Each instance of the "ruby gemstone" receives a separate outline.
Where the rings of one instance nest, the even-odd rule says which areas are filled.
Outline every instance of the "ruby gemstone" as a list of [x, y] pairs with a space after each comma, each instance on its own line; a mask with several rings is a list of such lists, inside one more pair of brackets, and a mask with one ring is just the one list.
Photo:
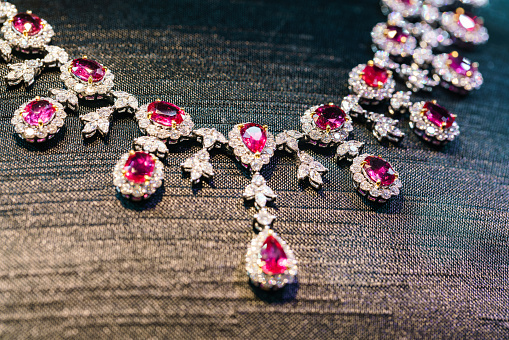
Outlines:
[[477, 67], [468, 59], [461, 56], [459, 56], [457, 52], [453, 52], [448, 55], [448, 59], [447, 63], [450, 68], [457, 73], [461, 75], [470, 77], [477, 71]]
[[387, 82], [389, 75], [386, 69], [373, 65], [367, 65], [362, 72], [363, 72], [362, 77], [366, 84], [372, 87], [379, 87], [379, 84], [384, 84]]
[[270, 275], [284, 274], [287, 269], [287, 263], [288, 259], [281, 245], [273, 235], [269, 235], [266, 239], [261, 249], [260, 256], [264, 264], [260, 267], [265, 274]]
[[27, 105], [22, 115], [26, 123], [33, 126], [36, 126], [40, 124], [46, 124], [51, 121], [54, 117], [56, 112], [56, 108], [49, 101], [45, 100], [34, 100]]
[[267, 139], [267, 135], [265, 129], [261, 125], [253, 123], [244, 124], [240, 130], [240, 134], [243, 142], [250, 151], [254, 153], [260, 152], [264, 149]]
[[32, 36], [36, 35], [43, 29], [43, 25], [41, 19], [37, 16], [27, 13], [19, 13], [13, 17], [12, 24], [15, 30], [22, 34], [27, 34], [28, 36]]
[[404, 43], [408, 40], [409, 35], [404, 29], [398, 26], [396, 26], [388, 25], [385, 34], [386, 37], [391, 40], [398, 43]]
[[91, 59], [82, 58], [78, 58], [73, 60], [71, 64], [71, 73], [82, 81], [87, 82], [91, 79], [93, 83], [101, 81], [104, 78], [106, 71], [102, 65], [96, 61]]
[[458, 25], [459, 25], [468, 31], [475, 31], [478, 23], [477, 20], [477, 17], [472, 14], [468, 13], [458, 14]]
[[426, 110], [425, 114], [428, 120], [432, 123], [442, 128], [450, 128], [455, 120], [455, 116], [448, 111], [448, 110], [441, 106], [432, 102], [426, 102], [423, 107]]
[[396, 179], [396, 174], [392, 167], [388, 162], [383, 159], [379, 157], [371, 156], [365, 157], [363, 168], [366, 173], [373, 182], [378, 183], [383, 186], [388, 186], [392, 184]]
[[336, 105], [323, 105], [318, 108], [314, 112], [313, 116], [316, 126], [323, 130], [326, 130], [328, 126], [331, 130], [335, 130], [341, 127], [344, 123], [346, 119], [346, 114], [341, 108]]
[[150, 115], [150, 119], [154, 122], [160, 124], [164, 126], [171, 126], [175, 123], [177, 126], [183, 122], [183, 116], [185, 113], [182, 109], [175, 105], [171, 103], [163, 101], [155, 101], [148, 105], [147, 111]]
[[151, 177], [154, 173], [155, 163], [154, 157], [148, 153], [139, 151], [130, 155], [123, 168], [125, 178], [132, 182], [137, 183], [143, 183], [146, 181], [147, 177]]

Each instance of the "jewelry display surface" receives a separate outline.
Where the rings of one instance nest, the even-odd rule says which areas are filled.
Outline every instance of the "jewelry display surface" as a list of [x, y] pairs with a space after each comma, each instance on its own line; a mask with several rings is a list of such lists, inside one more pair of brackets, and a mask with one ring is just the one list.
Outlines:
[[[507, 225], [509, 206], [508, 140], [509, 112], [503, 98], [509, 75], [504, 61], [509, 58], [504, 39], [509, 33], [500, 14], [509, 10], [507, 3], [493, 1], [482, 12], [491, 40], [471, 51], [458, 49], [459, 55], [474, 61], [483, 85], [463, 98], [435, 85], [432, 92], [413, 92], [408, 105], [406, 84], [397, 79], [386, 111], [365, 105], [359, 110], [357, 94], [349, 91], [349, 74], [358, 65], [378, 62], [370, 49], [372, 28], [385, 19], [377, 2], [329, 2], [318, 6], [301, 0], [292, 3], [211, 1], [162, 1], [153, 6], [116, 1], [87, 3], [15, 1], [18, 10], [30, 10], [51, 24], [54, 33], [51, 44], [65, 49], [69, 62], [86, 54], [115, 74], [111, 100], [96, 104], [76, 98], [80, 105], [64, 115], [49, 108], [42, 117], [13, 119], [13, 114], [34, 101], [55, 101], [66, 108], [76, 103], [57, 67], [45, 69], [31, 86], [0, 87], [2, 97], [0, 175], [1, 297], [2, 337], [83, 338], [113, 338], [121, 334], [136, 338], [193, 338], [300, 337], [311, 334], [316, 338], [375, 338], [383, 333], [389, 338], [446, 338], [445, 334], [477, 339], [509, 337], [506, 317], [509, 297]], [[229, 133], [238, 123], [266, 124], [274, 140], [274, 153], [259, 170], [263, 182], [236, 160], [235, 149], [227, 153]], [[254, 257], [264, 246], [293, 268], [294, 260], [299, 269], [294, 281], [273, 293], [255, 287], [260, 276], [245, 275], [261, 266]], [[159, 99], [184, 109], [183, 130], [176, 132], [147, 115], [149, 105]], [[150, 185], [141, 193], [125, 179], [142, 182], [128, 165], [140, 159], [146, 161]], [[375, 176], [363, 163], [369, 157], [388, 161], [380, 166], [390, 189], [377, 191]], [[41, 118], [47, 141], [30, 143], [30, 122], [38, 126]], [[428, 71], [441, 70], [450, 56], [439, 54], [441, 60], [426, 62]], [[257, 205], [255, 192], [269, 187], [277, 198], [268, 196]], [[151, 198], [134, 203], [123, 197], [122, 186], [129, 197], [151, 194]], [[255, 234], [251, 225], [258, 220], [272, 227]], [[277, 274], [281, 264], [265, 262], [265, 270]], [[365, 198], [356, 192], [363, 182], [371, 184]], [[431, 123], [438, 114], [447, 121], [441, 126]], [[381, 206], [369, 199], [377, 200], [393, 196]], [[0, 64], [4, 77], [9, 71], [5, 62]], [[430, 143], [424, 143], [419, 134], [430, 137]], [[400, 191], [395, 173], [404, 184]], [[16, 54], [11, 63], [22, 61]]]

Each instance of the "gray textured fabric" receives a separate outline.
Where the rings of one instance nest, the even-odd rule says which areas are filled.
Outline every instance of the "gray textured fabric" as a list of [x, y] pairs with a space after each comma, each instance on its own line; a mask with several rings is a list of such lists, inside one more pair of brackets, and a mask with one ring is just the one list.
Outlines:
[[[107, 139], [83, 142], [78, 115], [71, 115], [61, 136], [45, 146], [28, 145], [15, 137], [9, 118], [21, 103], [61, 85], [58, 72], [45, 72], [31, 89], [0, 87], [0, 337], [7, 339], [185, 338], [384, 339], [509, 339], [509, 202], [509, 112], [507, 99], [509, 47], [507, 42], [509, 5], [501, 0], [494, 0], [483, 12], [492, 39], [487, 46], [466, 54], [479, 63], [486, 82], [481, 90], [464, 99], [437, 89], [433, 96], [457, 113], [462, 135], [441, 151], [425, 145], [408, 128], [408, 119], [402, 119], [407, 137], [401, 146], [381, 146], [363, 125], [355, 123], [354, 138], [367, 143], [365, 150], [388, 158], [400, 173], [404, 186], [401, 194], [382, 207], [373, 206], [353, 191], [348, 166], [335, 164], [330, 154], [316, 149], [310, 152], [329, 169], [323, 190], [316, 192], [297, 183], [295, 161], [279, 153], [262, 173], [279, 196], [273, 211], [278, 217], [274, 227], [295, 251], [300, 263], [298, 284], [272, 295], [249, 286], [242, 259], [253, 234], [250, 223], [255, 208], [242, 202], [241, 194], [250, 179], [232, 159], [220, 153], [211, 158], [217, 175], [212, 183], [193, 189], [178, 165], [199, 148], [195, 145], [173, 146], [165, 171], [164, 188], [145, 204], [126, 203], [115, 196], [110, 172], [120, 155], [129, 150], [133, 139], [141, 134], [131, 117], [117, 118]], [[127, 1], [26, 1], [15, 2], [20, 10], [31, 9], [52, 24], [57, 33], [53, 43], [66, 48], [74, 58], [85, 54], [107, 65], [116, 75], [116, 88], [136, 95], [143, 104], [160, 97], [186, 108], [198, 126], [214, 127], [226, 134], [236, 122], [251, 121], [269, 125], [273, 132], [299, 128], [299, 116], [309, 105], [340, 100], [347, 92], [348, 70], [370, 58], [370, 29], [383, 18], [376, 1], [229, 1], [225, 0]], [[430, 98], [420, 94], [412, 99]]]

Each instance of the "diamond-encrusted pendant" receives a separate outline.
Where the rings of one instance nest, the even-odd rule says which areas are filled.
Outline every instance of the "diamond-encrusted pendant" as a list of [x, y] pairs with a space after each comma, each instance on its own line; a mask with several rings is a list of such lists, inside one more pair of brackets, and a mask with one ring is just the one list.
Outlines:
[[410, 120], [409, 125], [416, 134], [424, 140], [435, 145], [441, 146], [455, 139], [459, 134], [459, 127], [456, 121], [455, 122], [456, 116], [445, 108], [441, 106], [435, 101], [423, 101], [414, 104], [410, 109]]
[[265, 228], [257, 235], [253, 239], [248, 247], [246, 258], [246, 270], [251, 281], [254, 285], [266, 290], [273, 290], [282, 288], [287, 284], [292, 284], [295, 280], [297, 273], [297, 262], [293, 252], [287, 244], [270, 228]]

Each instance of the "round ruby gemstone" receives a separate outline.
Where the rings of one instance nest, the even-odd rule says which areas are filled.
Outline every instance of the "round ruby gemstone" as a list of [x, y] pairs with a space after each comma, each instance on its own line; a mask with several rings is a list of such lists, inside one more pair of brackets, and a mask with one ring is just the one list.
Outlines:
[[49, 101], [45, 100], [34, 100], [27, 105], [22, 115], [26, 123], [33, 126], [36, 126], [40, 124], [46, 124], [51, 121], [54, 117], [56, 112], [56, 108]]
[[37, 16], [27, 13], [19, 13], [13, 17], [12, 24], [15, 30], [23, 34], [26, 34], [30, 36], [33, 36], [39, 33], [43, 29], [43, 25], [41, 19]]
[[426, 102], [423, 107], [426, 111], [425, 114], [428, 120], [437, 126], [444, 128], [450, 128], [455, 120], [455, 116], [448, 111], [448, 110], [441, 106], [432, 102]]
[[137, 183], [143, 183], [146, 181], [147, 177], [151, 177], [153, 174], [155, 166], [155, 161], [153, 156], [148, 153], [139, 151], [130, 155], [123, 168], [125, 178], [132, 182]]
[[372, 87], [379, 87], [379, 84], [384, 84], [387, 82], [389, 75], [386, 69], [373, 65], [367, 65], [362, 72], [363, 72], [362, 77], [366, 84]]
[[468, 13], [458, 14], [458, 24], [462, 27], [468, 31], [474, 31], [476, 28], [478, 23], [477, 21], [477, 17], [472, 14]]
[[264, 273], [268, 275], [272, 275], [283, 274], [287, 269], [287, 263], [288, 259], [281, 245], [273, 235], [269, 235], [266, 239], [261, 249], [260, 256], [264, 264], [260, 267]]
[[408, 40], [409, 35], [404, 29], [398, 26], [396, 26], [388, 25], [385, 34], [386, 37], [391, 40], [398, 43], [404, 43]]
[[336, 105], [323, 105], [318, 108], [314, 112], [313, 116], [316, 126], [325, 131], [328, 127], [332, 130], [335, 130], [341, 127], [344, 123], [346, 119], [346, 114], [341, 108]]
[[183, 115], [185, 114], [183, 110], [177, 106], [171, 103], [163, 101], [155, 101], [148, 106], [147, 110], [150, 115], [150, 119], [156, 123], [160, 124], [164, 126], [171, 126], [175, 123], [177, 126], [183, 122]]
[[88, 82], [91, 78], [92, 82], [99, 82], [104, 78], [106, 71], [102, 65], [95, 60], [82, 58], [78, 58], [73, 60], [71, 64], [71, 73], [82, 81]]
[[267, 135], [265, 129], [261, 125], [253, 123], [244, 124], [240, 130], [240, 134], [243, 142], [250, 151], [254, 153], [260, 152], [264, 149], [267, 139]]
[[388, 186], [392, 184], [396, 179], [396, 173], [388, 162], [379, 157], [371, 156], [365, 157], [363, 168], [366, 173], [373, 182], [378, 183], [383, 186]]
[[447, 64], [452, 70], [461, 75], [470, 77], [477, 71], [477, 67], [474, 65], [472, 63], [469, 59], [459, 56], [457, 52], [453, 52], [448, 55], [448, 60]]

